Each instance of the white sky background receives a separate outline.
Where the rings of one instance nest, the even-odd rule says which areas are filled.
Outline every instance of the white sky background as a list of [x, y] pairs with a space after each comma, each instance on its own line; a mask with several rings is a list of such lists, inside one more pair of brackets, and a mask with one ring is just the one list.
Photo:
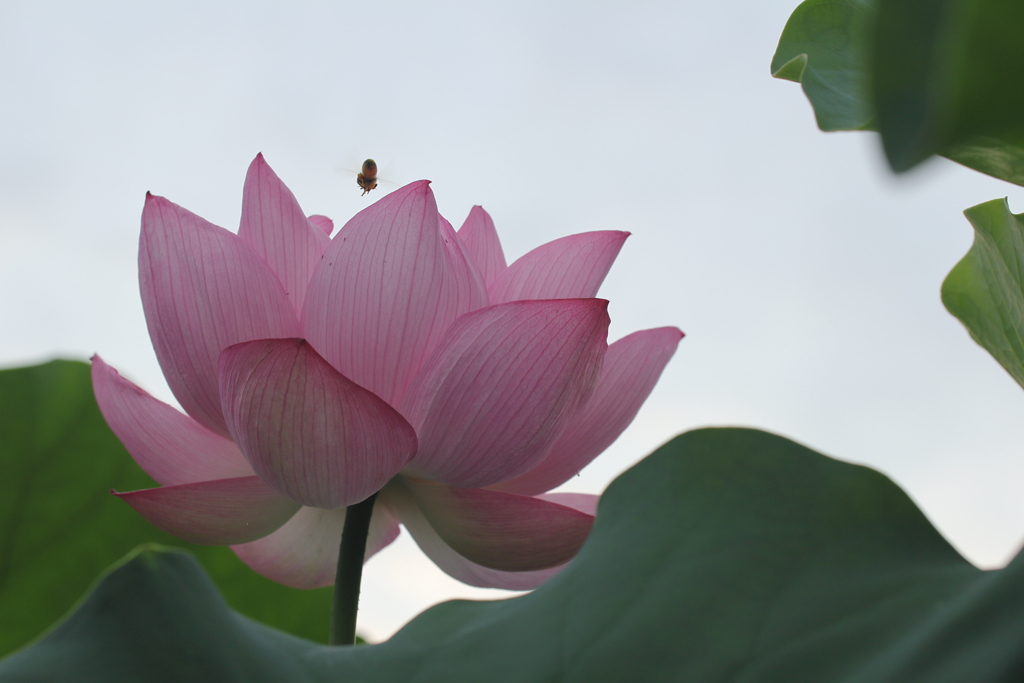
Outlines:
[[[319, 2], [60, 2], [4, 0], [0, 16], [0, 366], [16, 366], [61, 357], [85, 359], [95, 352], [160, 398], [173, 402], [149, 342], [138, 293], [136, 259], [143, 194], [150, 189], [225, 227], [236, 230], [245, 168], [260, 150], [309, 212], [331, 215], [338, 226], [375, 197], [361, 198], [353, 180], [335, 170], [373, 156], [383, 177], [402, 183], [429, 177], [443, 214], [458, 226], [475, 203], [493, 215], [510, 261], [543, 242], [582, 230], [623, 229], [633, 232], [600, 294], [611, 300], [613, 340], [638, 329], [674, 324], [688, 333], [660, 384], [626, 434], [567, 489], [595, 492], [670, 436], [701, 425], [747, 425], [780, 433], [836, 457], [875, 466], [903, 486], [953, 544], [982, 567], [1004, 564], [1024, 539], [1023, 392], [940, 304], [939, 283], [970, 246], [973, 233], [961, 210], [1009, 194], [1012, 210], [1024, 212], [1024, 191], [940, 159], [899, 179], [887, 172], [874, 134], [822, 134], [798, 85], [771, 79], [768, 66], [783, 26], [798, 0], [609, 3]], [[426, 606], [451, 597], [499, 594], [467, 588], [442, 574], [405, 537], [366, 565], [360, 626], [373, 640], [386, 637]]]

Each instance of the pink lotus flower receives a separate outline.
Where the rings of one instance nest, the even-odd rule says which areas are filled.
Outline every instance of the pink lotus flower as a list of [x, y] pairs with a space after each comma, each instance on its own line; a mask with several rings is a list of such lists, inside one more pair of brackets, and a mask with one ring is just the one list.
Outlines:
[[293, 587], [319, 587], [333, 583], [345, 508], [380, 490], [371, 521], [366, 558], [395, 540], [403, 523], [426, 554], [450, 575], [472, 585], [524, 589], [538, 584], [572, 559], [591, 528], [597, 496], [546, 492], [566, 481], [617, 438], [644, 402], [683, 334], [675, 328], [646, 329], [607, 346], [607, 301], [593, 298], [628, 233], [612, 231], [577, 234], [542, 245], [507, 267], [491, 218], [476, 206], [458, 233], [439, 215], [428, 181], [414, 182], [361, 211], [332, 238], [330, 219], [304, 215], [293, 196], [259, 155], [246, 174], [240, 227], [237, 236], [160, 197], [146, 196], [138, 261], [143, 305], [158, 361], [185, 414], [149, 396], [95, 356], [92, 369], [96, 398], [108, 423], [141, 467], [163, 486], [118, 495], [158, 527], [190, 542], [228, 545], [258, 573]]

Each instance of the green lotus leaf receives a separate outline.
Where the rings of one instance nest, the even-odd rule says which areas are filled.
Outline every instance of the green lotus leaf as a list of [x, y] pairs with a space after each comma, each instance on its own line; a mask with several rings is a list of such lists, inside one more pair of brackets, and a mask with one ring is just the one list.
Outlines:
[[771, 66], [772, 76], [801, 83], [822, 131], [880, 130], [886, 156], [896, 172], [906, 171], [935, 153], [975, 170], [1018, 185], [1024, 185], [1024, 42], [1018, 38], [1024, 29], [1024, 4], [1003, 0], [806, 0], [795, 9], [784, 29]]
[[234, 607], [255, 618], [302, 636], [326, 641], [331, 597], [330, 589], [303, 591], [290, 589], [260, 577], [239, 561], [228, 548], [191, 546], [160, 531], [109, 492], [112, 488], [123, 491], [154, 487], [155, 483], [139, 468], [107, 426], [93, 398], [89, 364], [72, 361], [54, 361], [41, 365], [0, 371], [0, 508], [0, 657], [29, 641], [68, 611], [101, 572], [138, 545], [149, 541], [184, 547], [196, 554]]
[[979, 571], [956, 553], [898, 487], [875, 470], [834, 460], [780, 437], [745, 429], [703, 429], [679, 436], [617, 479], [601, 499], [593, 533], [571, 566], [532, 593], [501, 601], [444, 603], [421, 614], [385, 644], [332, 648], [285, 635], [231, 611], [190, 556], [145, 548], [105, 575], [77, 610], [40, 641], [0, 663], [0, 681], [272, 681], [619, 682], [623, 681], [908, 683], [931, 682], [1011, 683], [1024, 677], [1024, 557], [1000, 571]]
[[963, 323], [974, 340], [988, 351], [1019, 384], [1024, 388], [1024, 216], [1012, 214], [1006, 199], [997, 199], [975, 206], [963, 212], [975, 229], [975, 238], [970, 250], [948, 275], [942, 286], [942, 299], [946, 309]]

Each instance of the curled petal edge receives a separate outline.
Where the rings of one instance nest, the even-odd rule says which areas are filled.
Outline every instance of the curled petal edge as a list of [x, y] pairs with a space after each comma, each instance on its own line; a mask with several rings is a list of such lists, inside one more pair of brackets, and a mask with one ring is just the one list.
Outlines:
[[300, 506], [296, 503], [280, 495], [255, 476], [190, 483], [122, 493], [111, 492], [130, 505], [155, 526], [183, 540], [202, 545], [224, 545], [249, 542], [267, 535], [278, 529], [294, 515]]

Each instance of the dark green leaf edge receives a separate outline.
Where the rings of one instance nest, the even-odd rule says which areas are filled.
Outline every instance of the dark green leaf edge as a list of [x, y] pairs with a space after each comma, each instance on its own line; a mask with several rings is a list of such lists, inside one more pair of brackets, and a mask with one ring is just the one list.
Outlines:
[[933, 682], [1011, 683], [1024, 677], [1024, 564], [1021, 555], [1003, 570], [985, 572], [972, 567], [947, 544], [899, 488], [878, 472], [827, 458], [778, 436], [745, 429], [703, 429], [679, 436], [616, 480], [603, 497], [592, 536], [570, 568], [531, 594], [499, 602], [447, 602], [421, 614], [385, 644], [336, 650], [288, 636], [232, 612], [191, 557], [175, 552], [142, 551], [107, 575], [74, 614], [41, 641], [0, 663], [0, 681], [448, 681], [676, 681], [900, 683]]
[[[867, 130], [877, 131], [877, 120], [870, 90], [871, 78], [868, 66], [867, 32], [870, 28], [876, 0], [806, 0], [794, 10], [784, 29], [771, 65], [773, 77], [800, 83], [813, 109], [819, 129], [826, 132]], [[976, 135], [963, 135], [956, 141], [944, 144], [938, 154], [964, 166], [1007, 182], [1024, 186], [1024, 141], [1008, 135]], [[901, 172], [911, 167], [898, 160], [896, 166]]]
[[800, 83], [814, 111], [818, 127], [823, 131], [874, 130], [875, 124], [868, 91], [867, 74], [862, 65], [864, 61], [863, 28], [869, 20], [871, 5], [863, 0], [806, 0], [797, 7], [787, 22], [771, 64], [772, 77]]
[[[1002, 0], [877, 0], [878, 11], [872, 36], [873, 94], [886, 156], [892, 168], [901, 173], [934, 154], [941, 154], [961, 163], [980, 161], [984, 173], [1005, 168], [1005, 159], [1014, 158], [1013, 166], [1024, 164], [1024, 121], [1020, 113], [1024, 106], [1024, 47], [1019, 36], [1024, 27], [1024, 4]], [[965, 158], [964, 147], [971, 151]]]
[[975, 230], [974, 242], [966, 255], [961, 259], [944, 280], [941, 291], [942, 301], [949, 312], [963, 323], [972, 338], [990, 353], [1018, 384], [1024, 387], [1024, 215], [1012, 213], [1005, 198], [986, 202], [966, 210], [964, 214]]

